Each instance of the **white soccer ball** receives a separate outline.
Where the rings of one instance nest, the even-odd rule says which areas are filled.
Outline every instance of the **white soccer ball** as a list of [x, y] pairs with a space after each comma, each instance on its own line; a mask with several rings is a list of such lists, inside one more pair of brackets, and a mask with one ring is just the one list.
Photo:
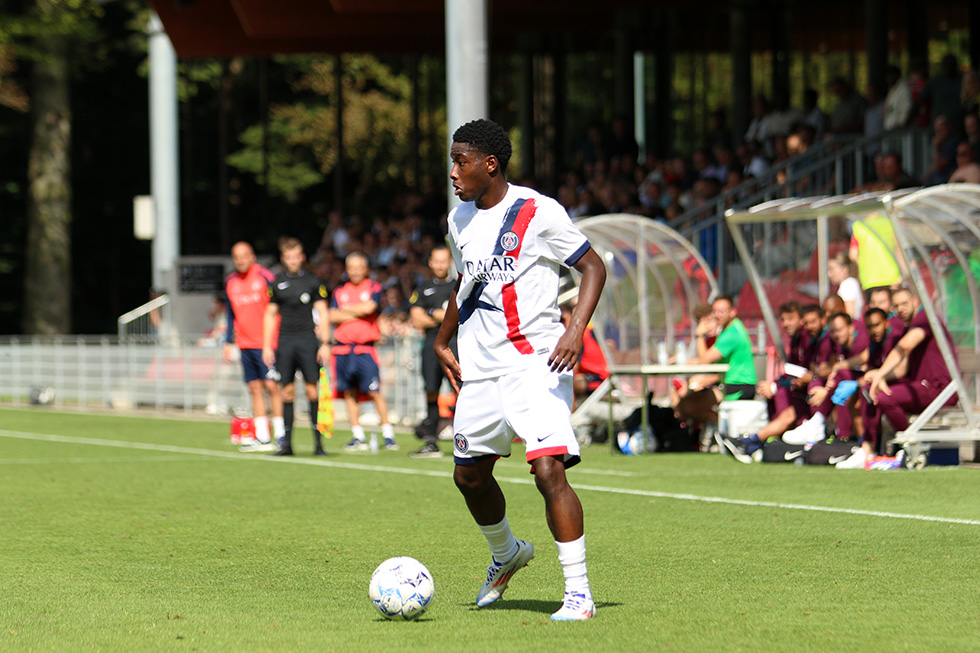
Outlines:
[[432, 575], [422, 563], [411, 557], [403, 556], [388, 559], [379, 565], [372, 575], [369, 587], [369, 595], [375, 607], [381, 615], [388, 619], [406, 621], [416, 619], [425, 612], [434, 595], [434, 585]]

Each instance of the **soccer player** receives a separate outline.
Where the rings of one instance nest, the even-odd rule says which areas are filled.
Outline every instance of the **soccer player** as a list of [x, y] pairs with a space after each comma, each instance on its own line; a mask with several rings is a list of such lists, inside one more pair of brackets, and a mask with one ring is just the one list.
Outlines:
[[[440, 245], [433, 248], [429, 255], [428, 264], [433, 276], [419, 286], [413, 294], [410, 315], [412, 326], [424, 332], [425, 337], [422, 352], [422, 374], [425, 386], [427, 407], [427, 416], [415, 431], [424, 439], [425, 443], [421, 448], [409, 455], [419, 458], [443, 456], [438, 446], [439, 409], [438, 402], [439, 391], [445, 375], [434, 350], [435, 339], [446, 313], [455, 283], [450, 277], [452, 257], [448, 247]], [[450, 344], [455, 354], [457, 345], [454, 338]]]
[[[551, 616], [555, 620], [585, 620], [596, 614], [588, 580], [582, 504], [566, 479], [566, 469], [580, 461], [580, 450], [571, 425], [572, 369], [583, 347], [583, 336], [605, 282], [604, 264], [558, 202], [531, 189], [509, 184], [504, 175], [513, 149], [505, 131], [494, 122], [482, 118], [462, 125], [453, 135], [451, 181], [461, 203], [449, 215], [449, 242], [459, 276], [435, 343], [435, 352], [458, 394], [454, 430], [454, 480], [492, 552], [492, 563], [475, 602], [481, 608], [499, 600], [512, 576], [535, 556], [531, 543], [515, 539], [507, 520], [504, 495], [492, 472], [497, 458], [509, 456], [515, 435], [526, 444], [526, 457], [545, 504], [547, 522], [554, 538], [565, 579], [565, 593], [561, 608]], [[568, 265], [582, 273], [578, 301], [567, 328], [561, 324], [557, 302], [559, 270]], [[458, 360], [449, 343], [458, 328]]]
[[[799, 425], [810, 413], [806, 403], [805, 384], [796, 377], [784, 374], [772, 382], [767, 381], [759, 383], [756, 389], [756, 395], [767, 400], [769, 416], [771, 421], [756, 434], [760, 442], [764, 443], [771, 438], [779, 438], [788, 430]], [[801, 367], [808, 368], [812, 347], [812, 333], [805, 327], [800, 304], [790, 300], [779, 307], [779, 318], [782, 329], [789, 338], [789, 344], [786, 351], [786, 362]]]
[[[880, 368], [868, 371], [865, 378], [870, 398], [878, 407], [877, 418], [864, 425], [870, 439], [877, 442], [881, 433], [880, 416], [885, 415], [897, 432], [909, 427], [908, 414], [920, 412], [934, 400], [951, 381], [950, 371], [935, 338], [943, 336], [952, 347], [952, 340], [944, 324], [940, 334], [934, 333], [925, 312], [921, 309], [918, 298], [907, 287], [894, 290], [891, 296], [897, 312], [903, 318], [910, 317], [908, 329], [885, 357]], [[955, 405], [959, 398], [954, 394], [945, 405]]]
[[[859, 375], [850, 365], [849, 361], [866, 357], [870, 344], [870, 340], [865, 330], [858, 330], [856, 324], [847, 312], [840, 312], [829, 316], [828, 325], [833, 345], [831, 356], [832, 366], [826, 382], [823, 386], [813, 388], [808, 403], [827, 417], [834, 406], [832, 398], [838, 382], [856, 380]], [[850, 440], [853, 421], [850, 411], [854, 401], [835, 406], [837, 439]]]
[[363, 428], [359, 423], [358, 394], [366, 395], [375, 403], [382, 426], [385, 448], [391, 450], [397, 449], [392, 425], [388, 421], [387, 404], [380, 392], [380, 373], [374, 344], [380, 337], [378, 321], [381, 298], [381, 285], [369, 277], [368, 257], [362, 252], [352, 252], [346, 257], [345, 264], [348, 281], [335, 290], [331, 298], [329, 317], [334, 327], [334, 338], [337, 343], [332, 350], [335, 357], [337, 389], [344, 395], [353, 434], [352, 440], [343, 448], [348, 451], [362, 451], [368, 449]]
[[257, 442], [243, 445], [242, 449], [246, 451], [271, 451], [276, 448], [271, 439], [264, 392], [268, 393], [274, 432], [278, 439], [284, 433], [283, 406], [277, 381], [279, 376], [274, 368], [270, 368], [262, 361], [262, 348], [264, 313], [269, 297], [269, 286], [275, 277], [269, 270], [257, 264], [254, 250], [248, 242], [237, 242], [232, 249], [232, 257], [235, 270], [224, 280], [228, 307], [226, 341], [223, 350], [223, 357], [226, 362], [232, 361], [232, 347], [238, 344], [245, 381], [251, 394]]
[[[293, 455], [291, 435], [294, 417], [295, 379], [297, 368], [302, 372], [315, 444], [314, 455], [325, 456], [317, 426], [319, 364], [329, 365], [329, 346], [330, 332], [326, 287], [306, 266], [306, 259], [301, 242], [293, 237], [283, 237], [279, 244], [283, 269], [275, 278], [270, 290], [270, 298], [265, 310], [263, 334], [263, 362], [267, 365], [275, 364], [281, 376], [285, 433], [278, 441], [278, 448], [274, 455], [284, 456]], [[277, 316], [281, 316], [277, 348], [273, 347]]]

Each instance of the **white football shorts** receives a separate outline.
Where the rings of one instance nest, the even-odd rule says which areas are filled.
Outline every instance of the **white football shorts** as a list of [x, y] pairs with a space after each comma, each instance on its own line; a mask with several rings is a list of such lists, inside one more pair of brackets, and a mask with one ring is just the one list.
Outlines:
[[570, 419], [573, 396], [572, 372], [568, 371], [558, 374], [548, 369], [548, 355], [541, 354], [528, 369], [493, 378], [464, 382], [457, 400], [454, 421], [454, 459], [457, 464], [472, 464], [488, 456], [509, 457], [514, 437], [520, 438], [525, 444], [528, 463], [543, 456], [561, 456], [567, 469], [580, 461], [580, 449], [572, 428]]

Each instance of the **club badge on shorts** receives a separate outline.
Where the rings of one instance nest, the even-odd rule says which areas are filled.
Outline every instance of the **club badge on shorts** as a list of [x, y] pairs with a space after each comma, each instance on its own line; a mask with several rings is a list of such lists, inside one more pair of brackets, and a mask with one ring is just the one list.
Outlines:
[[454, 446], [456, 450], [460, 453], [466, 453], [468, 450], [468, 442], [465, 436], [460, 433], [456, 433], [454, 437]]

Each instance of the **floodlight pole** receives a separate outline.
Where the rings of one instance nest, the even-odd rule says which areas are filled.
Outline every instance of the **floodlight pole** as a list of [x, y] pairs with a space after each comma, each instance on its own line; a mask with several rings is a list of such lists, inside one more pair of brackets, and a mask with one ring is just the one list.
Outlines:
[[[461, 125], [469, 121], [481, 118], [489, 118], [488, 113], [488, 15], [487, 0], [445, 0], [446, 41], [448, 148], [452, 146], [452, 134]], [[450, 209], [460, 202], [454, 195], [450, 182], [449, 195]]]

